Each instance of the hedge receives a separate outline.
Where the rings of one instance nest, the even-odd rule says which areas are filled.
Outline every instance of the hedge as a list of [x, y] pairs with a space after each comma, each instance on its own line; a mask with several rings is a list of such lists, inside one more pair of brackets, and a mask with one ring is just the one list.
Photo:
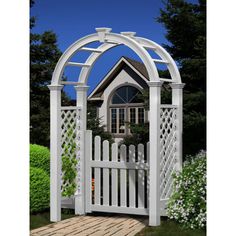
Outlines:
[[30, 144], [30, 167], [34, 167], [42, 169], [49, 174], [50, 174], [50, 152], [48, 148], [46, 147], [35, 144]]
[[30, 212], [33, 213], [40, 212], [49, 208], [50, 196], [50, 180], [48, 174], [43, 170], [38, 168], [32, 167], [30, 167]]

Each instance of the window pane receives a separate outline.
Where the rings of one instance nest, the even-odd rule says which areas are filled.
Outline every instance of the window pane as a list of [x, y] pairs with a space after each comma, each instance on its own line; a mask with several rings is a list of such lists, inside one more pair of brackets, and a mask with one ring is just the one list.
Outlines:
[[139, 95], [142, 94], [138, 91], [129, 101], [129, 103], [142, 103], [143, 102], [142, 99], [139, 98]]
[[117, 133], [117, 125], [116, 127], [117, 123], [116, 121], [117, 119], [117, 110], [115, 109], [111, 109], [111, 133]]
[[124, 100], [123, 100], [116, 94], [114, 94], [112, 100], [112, 104], [121, 104], [125, 103]]
[[124, 109], [119, 109], [119, 133], [124, 133], [125, 131], [125, 124], [124, 119], [125, 121], [125, 116]]
[[131, 86], [128, 86], [128, 102], [130, 102], [136, 95], [139, 91], [139, 90]]
[[138, 108], [138, 123], [144, 123], [144, 108]]
[[128, 102], [127, 97], [127, 86], [124, 86], [122, 87], [118, 89], [117, 88], [116, 94], [120, 96], [119, 97], [123, 99], [126, 104]]
[[135, 114], [136, 110], [135, 108], [130, 108], [130, 123], [136, 123], [136, 118], [135, 120], [136, 116]]

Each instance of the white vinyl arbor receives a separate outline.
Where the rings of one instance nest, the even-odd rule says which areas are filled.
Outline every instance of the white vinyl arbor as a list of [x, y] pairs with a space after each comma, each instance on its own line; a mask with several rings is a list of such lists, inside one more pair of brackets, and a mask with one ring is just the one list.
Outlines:
[[[73, 128], [76, 136], [76, 155], [79, 160], [78, 169], [78, 189], [75, 198], [75, 214], [85, 214], [86, 190], [85, 181], [86, 149], [85, 137], [87, 113], [87, 83], [90, 72], [94, 64], [104, 52], [120, 45], [124, 45], [130, 48], [140, 57], [146, 68], [149, 76], [150, 98], [150, 115], [149, 119], [150, 125], [150, 141], [149, 194], [149, 225], [154, 226], [160, 225], [161, 205], [161, 199], [166, 200], [169, 193], [167, 186], [170, 190], [171, 186], [168, 182], [173, 171], [181, 169], [182, 163], [182, 90], [184, 86], [181, 82], [181, 78], [177, 67], [174, 61], [164, 48], [152, 41], [145, 38], [135, 36], [135, 32], [130, 32], [112, 33], [110, 28], [96, 28], [96, 33], [83, 37], [70, 46], [63, 54], [59, 60], [54, 71], [51, 83], [49, 86], [50, 92], [51, 140], [50, 149], [51, 153], [50, 200], [50, 207], [51, 221], [61, 221], [61, 157], [63, 150], [61, 144], [64, 140], [62, 124], [63, 118], [69, 114], [68, 120], [73, 116], [77, 117], [76, 124]], [[77, 103], [76, 108], [66, 107], [61, 107], [61, 90], [65, 84], [73, 84], [77, 95]], [[62, 76], [66, 66], [73, 66], [82, 68], [77, 82], [71, 81], [63, 81]], [[169, 83], [172, 89], [172, 104], [164, 105], [161, 104], [161, 89], [163, 82]], [[69, 61], [73, 56], [82, 51], [86, 51], [91, 52], [85, 63], [75, 62]], [[156, 64], [166, 64], [172, 79], [160, 78], [159, 76]], [[87, 45], [96, 41], [102, 44], [98, 47], [94, 49]], [[147, 50], [152, 50], [157, 54], [159, 59], [152, 58]], [[170, 138], [170, 133], [173, 134]]]

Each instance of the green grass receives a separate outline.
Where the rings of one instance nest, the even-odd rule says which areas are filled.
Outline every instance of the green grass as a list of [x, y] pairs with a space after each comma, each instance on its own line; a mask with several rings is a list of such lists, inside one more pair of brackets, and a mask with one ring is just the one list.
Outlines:
[[[36, 214], [31, 214], [30, 217], [30, 230], [44, 226], [53, 223], [51, 222], [50, 221], [50, 213], [51, 212], [48, 211], [44, 212]], [[63, 210], [62, 213], [62, 220], [73, 217], [75, 216], [74, 212], [70, 210]]]
[[185, 229], [181, 228], [181, 226], [173, 221], [163, 218], [161, 222], [161, 225], [157, 227], [146, 227], [139, 233], [135, 235], [138, 236], [205, 236], [206, 234], [205, 230], [195, 230]]

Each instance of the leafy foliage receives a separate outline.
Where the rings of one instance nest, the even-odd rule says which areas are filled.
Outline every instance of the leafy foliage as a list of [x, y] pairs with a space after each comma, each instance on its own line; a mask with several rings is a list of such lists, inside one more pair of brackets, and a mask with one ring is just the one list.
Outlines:
[[87, 112], [87, 128], [88, 130], [92, 130], [94, 138], [96, 135], [100, 136], [102, 141], [107, 140], [110, 142], [108, 143], [112, 143], [114, 142], [112, 136], [109, 132], [105, 131], [105, 125], [102, 125], [101, 122], [101, 118], [97, 117], [96, 111], [96, 107], [93, 103], [88, 101]]
[[[51, 31], [45, 31], [43, 34], [30, 33], [30, 142], [40, 144], [45, 146], [49, 146], [50, 130], [49, 131], [50, 117], [50, 111], [49, 113], [50, 103], [49, 90], [47, 87], [50, 83], [53, 71], [60, 56], [61, 56], [61, 52], [57, 45], [57, 38], [55, 34]], [[31, 16], [30, 21], [30, 28], [32, 29], [35, 25], [35, 18]], [[66, 93], [62, 93], [62, 99], [65, 103], [69, 100], [65, 94]], [[34, 1], [30, 1], [31, 8], [34, 4]]]
[[120, 144], [124, 144], [128, 146], [131, 145], [136, 145], [140, 143], [144, 144], [145, 145], [149, 140], [149, 124], [150, 123], [146, 122], [143, 124], [135, 124], [129, 123], [130, 130], [132, 134], [130, 135], [125, 136], [123, 140], [122, 140]]
[[174, 184], [173, 193], [169, 201], [167, 213], [170, 218], [175, 220], [180, 223], [187, 228], [206, 228], [206, 153], [202, 151], [194, 157], [189, 157], [185, 163], [183, 169], [181, 173], [174, 174]]
[[192, 3], [182, 0], [166, 0], [164, 9], [161, 9], [160, 14], [157, 21], [165, 25], [167, 31], [166, 36], [170, 43], [170, 44], [164, 46], [178, 62], [182, 79], [186, 84], [184, 91], [184, 111], [183, 142], [184, 146], [183, 148], [184, 154], [195, 154], [201, 149], [206, 149], [206, 0], [201, 0], [197, 3]]
[[50, 173], [50, 152], [48, 148], [40, 145], [34, 144], [30, 144], [30, 167], [32, 167], [39, 168], [43, 170], [49, 175]]
[[76, 181], [78, 160], [76, 158], [76, 147], [75, 138], [71, 129], [70, 128], [67, 132], [67, 138], [71, 140], [71, 144], [64, 144], [64, 151], [62, 157], [62, 174], [63, 172], [62, 178], [63, 182], [62, 183], [62, 196], [70, 197], [70, 196], [74, 195], [75, 192], [77, 187]]
[[50, 180], [48, 174], [43, 170], [38, 168], [32, 167], [30, 167], [30, 212], [33, 213], [40, 212], [45, 210], [49, 208], [49, 204], [50, 198], [49, 200], [50, 192]]

